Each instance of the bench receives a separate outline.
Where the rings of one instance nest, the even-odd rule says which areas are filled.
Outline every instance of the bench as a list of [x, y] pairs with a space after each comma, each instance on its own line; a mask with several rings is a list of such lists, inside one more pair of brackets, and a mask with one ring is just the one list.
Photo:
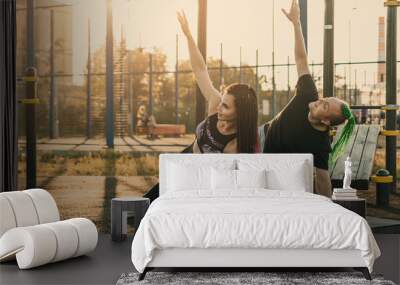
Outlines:
[[186, 129], [185, 125], [181, 124], [157, 124], [156, 126], [150, 127], [136, 127], [136, 133], [139, 134], [146, 134], [150, 136], [158, 135], [165, 136], [180, 136], [185, 134], [186, 133]]
[[[338, 158], [336, 162], [329, 170], [332, 186], [335, 188], [340, 188], [343, 186], [344, 170], [344, 162], [349, 155], [351, 157], [352, 165], [352, 178], [351, 187], [360, 190], [368, 190], [369, 183], [374, 161], [375, 153], [378, 141], [378, 137], [381, 129], [380, 125], [356, 125], [352, 134], [349, 140], [349, 142], [343, 154]], [[332, 143], [332, 147], [342, 132], [343, 126], [339, 126], [336, 134]]]

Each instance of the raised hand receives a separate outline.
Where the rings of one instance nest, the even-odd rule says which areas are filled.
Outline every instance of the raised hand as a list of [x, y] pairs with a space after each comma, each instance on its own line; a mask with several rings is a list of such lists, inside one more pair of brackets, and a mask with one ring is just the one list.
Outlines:
[[291, 7], [289, 12], [284, 9], [282, 9], [282, 11], [286, 16], [292, 23], [298, 23], [300, 20], [300, 10], [298, 2], [298, 0], [292, 0], [292, 2]]
[[185, 14], [183, 10], [179, 11], [181, 12], [177, 11], [177, 17], [180, 24], [182, 30], [186, 37], [191, 37], [191, 33], [187, 19]]

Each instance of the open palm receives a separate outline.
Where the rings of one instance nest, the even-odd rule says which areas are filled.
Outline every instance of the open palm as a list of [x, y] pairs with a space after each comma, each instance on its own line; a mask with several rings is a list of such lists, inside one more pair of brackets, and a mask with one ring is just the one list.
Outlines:
[[191, 32], [189, 26], [186, 16], [183, 10], [179, 11], [181, 12], [177, 11], [177, 17], [180, 24], [182, 30], [186, 37], [187, 37], [191, 36]]
[[289, 12], [284, 9], [282, 9], [282, 11], [290, 21], [294, 23], [300, 20], [300, 10], [298, 2], [298, 0], [292, 0], [292, 2], [291, 7]]

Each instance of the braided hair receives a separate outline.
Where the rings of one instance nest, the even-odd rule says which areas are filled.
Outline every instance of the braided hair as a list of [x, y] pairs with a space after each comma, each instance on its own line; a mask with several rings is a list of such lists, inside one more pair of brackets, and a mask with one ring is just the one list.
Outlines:
[[347, 119], [347, 121], [342, 131], [340, 136], [335, 143], [330, 154], [329, 159], [329, 166], [333, 166], [339, 157], [341, 156], [345, 149], [348, 143], [354, 129], [356, 122], [354, 116], [352, 112], [347, 104], [342, 104], [341, 111], [342, 115]]

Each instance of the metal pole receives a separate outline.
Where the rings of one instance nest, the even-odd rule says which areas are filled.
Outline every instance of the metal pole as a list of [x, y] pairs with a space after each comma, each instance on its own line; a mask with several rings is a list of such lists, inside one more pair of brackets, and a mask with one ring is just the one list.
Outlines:
[[[35, 105], [29, 103], [26, 107], [25, 119], [26, 121], [26, 182], [26, 188], [36, 188], [36, 150], [35, 109]], [[26, 18], [27, 44], [26, 48], [27, 60], [27, 68], [24, 74], [28, 77], [34, 77], [36, 80], [35, 57], [34, 34], [34, 7], [35, 5], [34, 0], [27, 0], [26, 3], [27, 9]], [[34, 81], [28, 81], [26, 84], [26, 98], [36, 98], [36, 82]]]
[[276, 95], [275, 76], [275, 0], [273, 0], [272, 5], [273, 6], [272, 9], [272, 116], [274, 117], [276, 113]]
[[354, 104], [360, 104], [360, 102], [358, 100], [358, 94], [359, 96], [358, 92], [357, 87], [358, 89], [357, 82], [357, 69], [354, 70], [355, 75], [354, 80], [355, 80], [354, 83], [355, 84], [354, 87]]
[[349, 47], [348, 45], [349, 60], [348, 58], [349, 66], [349, 102], [351, 105], [352, 101], [352, 72], [351, 67], [352, 69], [351, 62], [351, 40], [352, 42], [351, 33], [351, 20], [350, 18], [348, 25], [348, 39]]
[[27, 9], [26, 18], [27, 41], [26, 51], [27, 55], [27, 66], [30, 67], [34, 67], [35, 65], [35, 56], [34, 35], [34, 18], [35, 0], [26, 0]]
[[288, 55], [287, 60], [287, 89], [288, 87], [287, 94], [287, 102], [289, 101], [290, 97], [290, 59]]
[[324, 68], [323, 75], [323, 97], [331, 97], [333, 96], [334, 64], [334, 0], [325, 0], [325, 15], [324, 38], [324, 65], [323, 70]]
[[333, 96], [335, 97], [337, 96], [337, 92], [336, 81], [336, 68], [337, 68], [336, 64], [334, 64], [333, 77], [333, 93], [334, 91]]
[[239, 66], [239, 83], [242, 83], [243, 80], [242, 75], [243, 77], [242, 72], [242, 48], [240, 45], [240, 56], [239, 61], [240, 59]]
[[50, 88], [49, 109], [49, 136], [50, 140], [55, 138], [55, 133], [54, 135], [55, 130], [54, 125], [55, 118], [54, 113], [54, 95], [55, 97], [54, 90], [55, 85], [54, 82], [54, 12], [52, 9], [50, 12]]
[[300, 12], [300, 16], [302, 31], [304, 39], [306, 50], [308, 50], [308, 9], [308, 1], [306, 0], [300, 0], [299, 2]]
[[133, 102], [132, 98], [133, 94], [132, 81], [132, 72], [133, 74], [132, 65], [132, 58], [131, 60], [132, 53], [131, 56], [128, 56], [128, 68], [129, 72], [128, 77], [128, 99], [129, 127], [128, 132], [130, 137], [132, 137], [134, 128], [134, 123]]
[[178, 39], [178, 35], [176, 35], [176, 56], [175, 75], [175, 104], [176, 124], [179, 124], [179, 70], [179, 52], [178, 48], [179, 46]]
[[86, 104], [87, 102], [86, 111], [87, 111], [86, 116], [86, 136], [87, 138], [91, 138], [92, 134], [91, 132], [92, 128], [91, 111], [92, 107], [92, 96], [91, 91], [92, 93], [91, 86], [91, 30], [90, 32], [91, 27], [90, 20], [88, 20], [88, 49], [87, 70], [87, 91], [86, 89], [87, 93]]
[[[386, 68], [387, 79], [386, 82], [386, 103], [387, 105], [391, 104], [396, 105], [397, 101], [396, 95], [397, 89], [397, 34], [397, 5], [389, 6], [387, 12], [387, 25]], [[396, 194], [397, 190], [397, 179], [396, 156], [396, 136], [386, 136], [386, 167], [387, 169], [393, 177], [393, 181], [391, 191]], [[386, 110], [386, 130], [396, 130], [396, 110]]]
[[[26, 187], [27, 189], [36, 187], [36, 133], [35, 126], [36, 126], [35, 119], [35, 104], [26, 104], [26, 115], [25, 119], [26, 127], [26, 151], [27, 155], [26, 162], [26, 170], [27, 176]], [[33, 67], [28, 67], [25, 71], [25, 85], [26, 99], [33, 99], [37, 98], [37, 70]]]
[[347, 82], [347, 69], [345, 65], [344, 68], [344, 100], [347, 101], [348, 101], [347, 92], [348, 87]]
[[[207, 60], [207, 40], [206, 42], [207, 36], [207, 0], [198, 0], [198, 38], [197, 40], [199, 49], [206, 63]], [[196, 125], [200, 123], [205, 117], [206, 106], [204, 97], [202, 95], [198, 85], [196, 85]]]
[[59, 136], [58, 124], [58, 100], [56, 90], [55, 67], [54, 56], [55, 58], [54, 51], [54, 10], [51, 10], [50, 13], [50, 91], [49, 114], [49, 136], [51, 140]]
[[153, 113], [153, 68], [152, 70], [153, 65], [152, 60], [153, 62], [152, 54], [150, 51], [149, 56], [149, 100], [148, 104], [149, 112], [148, 110], [149, 115], [152, 115]]
[[368, 85], [367, 84], [366, 81], [366, 76], [367, 78], [366, 74], [366, 70], [364, 70], [364, 86]]
[[259, 97], [259, 93], [258, 95], [259, 91], [258, 80], [259, 74], [258, 70], [259, 58], [259, 52], [257, 48], [256, 50], [256, 58], [255, 75], [255, 90], [257, 97], [258, 99]]
[[113, 85], [113, 28], [112, 5], [112, 0], [107, 0], [107, 22], [106, 45], [106, 106], [106, 142], [108, 148], [114, 148], [114, 118]]
[[223, 45], [224, 44], [220, 43], [220, 66], [219, 71], [220, 83], [219, 87], [220, 85], [220, 89], [221, 87], [224, 83], [224, 79], [223, 75], [224, 77], [223, 70]]

